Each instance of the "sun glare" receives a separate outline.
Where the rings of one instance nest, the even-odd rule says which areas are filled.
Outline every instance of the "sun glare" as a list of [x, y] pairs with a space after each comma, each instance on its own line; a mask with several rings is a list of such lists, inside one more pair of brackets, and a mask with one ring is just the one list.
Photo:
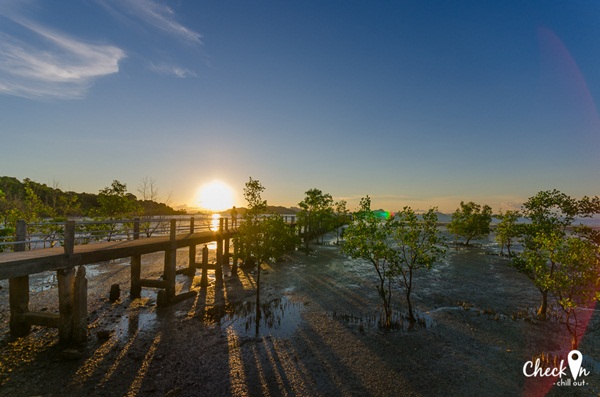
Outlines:
[[222, 211], [231, 208], [234, 202], [232, 189], [226, 184], [220, 181], [214, 181], [202, 186], [198, 191], [197, 198], [197, 202], [200, 207], [206, 210], [215, 211]]

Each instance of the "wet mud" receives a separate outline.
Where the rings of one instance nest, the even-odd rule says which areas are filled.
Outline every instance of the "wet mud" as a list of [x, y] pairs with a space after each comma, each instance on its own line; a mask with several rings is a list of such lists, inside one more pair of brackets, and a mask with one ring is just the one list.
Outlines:
[[[88, 266], [89, 306], [88, 342], [82, 346], [60, 346], [56, 330], [36, 327], [25, 338], [13, 339], [8, 332], [8, 283], [0, 281], [0, 396], [399, 396], [509, 396], [513, 395], [588, 396], [600, 394], [600, 315], [594, 311], [579, 349], [586, 359], [582, 365], [590, 370], [585, 386], [552, 386], [558, 379], [528, 378], [523, 375], [523, 364], [542, 354], [559, 356], [570, 350], [569, 338], [558, 316], [544, 323], [533, 317], [540, 293], [502, 257], [490, 254], [495, 246], [484, 241], [479, 248], [450, 248], [447, 257], [430, 271], [419, 273], [415, 282], [413, 299], [419, 321], [409, 328], [401, 290], [394, 290], [394, 329], [386, 331], [380, 327], [379, 301], [375, 288], [376, 276], [370, 264], [343, 256], [330, 238], [309, 252], [295, 252], [282, 262], [262, 267], [259, 312], [256, 303], [256, 275], [253, 269], [240, 269], [237, 274], [227, 274], [223, 282], [217, 284], [212, 273], [208, 287], [200, 287], [200, 271], [193, 278], [178, 274], [178, 291], [197, 290], [197, 296], [166, 308], [156, 307], [156, 290], [143, 288], [141, 299], [129, 299], [129, 264], [127, 260]], [[41, 274], [31, 278], [31, 310], [57, 311], [58, 304], [53, 274]], [[151, 254], [142, 257], [142, 278], [160, 278], [162, 271], [163, 254]], [[115, 303], [108, 300], [110, 285], [119, 284], [122, 296]], [[187, 251], [179, 250], [178, 266], [186, 267]]]

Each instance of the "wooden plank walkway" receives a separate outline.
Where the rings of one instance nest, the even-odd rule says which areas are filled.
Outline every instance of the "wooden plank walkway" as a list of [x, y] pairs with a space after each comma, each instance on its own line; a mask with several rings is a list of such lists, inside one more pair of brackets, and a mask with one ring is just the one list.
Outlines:
[[[65, 224], [65, 239], [62, 247], [23, 251], [25, 245], [15, 246], [22, 251], [0, 254], [0, 279], [9, 279], [10, 328], [12, 336], [21, 336], [28, 333], [32, 325], [55, 327], [59, 329], [59, 337], [62, 342], [83, 342], [87, 337], [87, 283], [85, 265], [123, 258], [131, 257], [131, 299], [140, 298], [141, 287], [159, 288], [157, 295], [157, 306], [168, 305], [196, 295], [196, 290], [175, 295], [176, 273], [186, 273], [193, 278], [197, 267], [202, 269], [201, 286], [207, 286], [207, 269], [214, 269], [217, 282], [222, 281], [222, 265], [229, 260], [230, 239], [237, 234], [237, 230], [228, 228], [221, 218], [218, 231], [193, 232], [193, 222], [188, 234], [176, 234], [176, 221], [171, 219], [170, 235], [123, 241], [95, 243], [75, 246], [75, 223], [70, 221]], [[46, 271], [57, 271], [59, 313], [33, 312], [29, 310], [29, 275]], [[161, 251], [165, 252], [163, 277], [159, 280], [149, 279], [141, 279], [141, 255]], [[206, 246], [202, 249], [202, 263], [196, 263], [196, 245], [217, 242], [217, 259], [214, 265], [208, 265], [208, 250]], [[189, 247], [189, 264], [187, 269], [176, 270], [177, 249]]]
[[[0, 254], [0, 279], [7, 279], [75, 266], [90, 264], [138, 255], [168, 250], [172, 248], [172, 242], [170, 236], [158, 236], [134, 240], [127, 240], [123, 241], [94, 243], [74, 246], [74, 254], [65, 254], [63, 247], [48, 248], [28, 251], [12, 252]], [[218, 231], [208, 231], [176, 235], [174, 243], [176, 248], [182, 248], [216, 241], [220, 238], [230, 238], [238, 232], [234, 229], [224, 230], [220, 235]]]

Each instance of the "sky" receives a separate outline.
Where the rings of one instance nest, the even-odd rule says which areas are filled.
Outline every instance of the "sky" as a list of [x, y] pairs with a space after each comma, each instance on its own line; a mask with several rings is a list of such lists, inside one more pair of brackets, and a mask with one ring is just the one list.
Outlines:
[[395, 211], [405, 206], [423, 210], [433, 206], [450, 213], [464, 200], [490, 205], [495, 210], [515, 208], [537, 192], [556, 188], [574, 197], [600, 194], [600, 120], [597, 113], [600, 94], [600, 1], [344, 1], [57, 0], [1, 0], [0, 9], [0, 175], [24, 178], [74, 191], [95, 193], [119, 179], [134, 194], [144, 178], [155, 179], [162, 200], [178, 205], [195, 206], [200, 186], [215, 180], [228, 184], [235, 191], [234, 204], [244, 206], [242, 189], [250, 177], [261, 181], [268, 204], [294, 206], [304, 198], [304, 192], [315, 187], [356, 209], [359, 198], [369, 194], [374, 207]]

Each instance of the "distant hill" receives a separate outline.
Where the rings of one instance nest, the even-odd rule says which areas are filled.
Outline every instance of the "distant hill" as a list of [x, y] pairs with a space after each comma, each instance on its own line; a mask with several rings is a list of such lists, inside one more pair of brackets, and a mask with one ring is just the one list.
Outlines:
[[[26, 195], [26, 186], [28, 185], [45, 207], [45, 213], [41, 216], [86, 216], [93, 210], [99, 208], [98, 198], [98, 194], [86, 193], [79, 193], [71, 191], [64, 191], [59, 188], [47, 186], [46, 184], [39, 183], [26, 178], [22, 181], [14, 177], [2, 176], [0, 179], [0, 189], [4, 194], [7, 205], [11, 205], [17, 207], [24, 202]], [[186, 213], [181, 211], [178, 211], [163, 203], [147, 200], [138, 200], [136, 196], [128, 192], [127, 195], [136, 201], [143, 210], [145, 215], [172, 215]]]

